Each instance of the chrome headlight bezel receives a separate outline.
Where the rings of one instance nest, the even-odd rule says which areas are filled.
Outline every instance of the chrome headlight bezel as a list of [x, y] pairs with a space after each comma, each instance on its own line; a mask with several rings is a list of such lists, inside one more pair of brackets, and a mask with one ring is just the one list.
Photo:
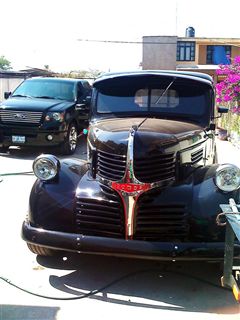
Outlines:
[[48, 181], [53, 179], [58, 175], [60, 168], [60, 162], [58, 158], [53, 155], [45, 154], [39, 156], [34, 160], [33, 165], [33, 171], [36, 177], [41, 180], [44, 181]]
[[45, 117], [45, 121], [50, 122], [48, 121], [52, 121], [63, 122], [64, 120], [64, 112], [48, 112]]
[[214, 181], [217, 187], [221, 190], [225, 192], [231, 192], [236, 190], [240, 188], [240, 168], [235, 165], [231, 164], [222, 164], [217, 168]]

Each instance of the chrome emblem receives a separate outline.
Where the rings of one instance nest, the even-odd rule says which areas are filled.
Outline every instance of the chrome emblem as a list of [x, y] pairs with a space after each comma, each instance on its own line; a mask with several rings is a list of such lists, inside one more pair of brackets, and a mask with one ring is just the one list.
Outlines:
[[20, 119], [18, 120], [22, 119], [22, 120], [26, 119], [26, 115], [22, 113], [17, 113], [13, 115], [14, 119]]

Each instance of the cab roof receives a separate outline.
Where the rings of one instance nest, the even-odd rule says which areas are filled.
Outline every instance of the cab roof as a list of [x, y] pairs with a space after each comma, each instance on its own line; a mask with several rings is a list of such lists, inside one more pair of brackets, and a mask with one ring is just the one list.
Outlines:
[[181, 71], [169, 70], [136, 70], [138, 71], [134, 71], [105, 73], [98, 77], [95, 81], [93, 85], [106, 80], [115, 79], [122, 77], [132, 77], [137, 76], [135, 77], [148, 76], [159, 76], [177, 78], [182, 78], [194, 80], [207, 83], [211, 86], [213, 84], [213, 80], [211, 76], [207, 74], [198, 72]]

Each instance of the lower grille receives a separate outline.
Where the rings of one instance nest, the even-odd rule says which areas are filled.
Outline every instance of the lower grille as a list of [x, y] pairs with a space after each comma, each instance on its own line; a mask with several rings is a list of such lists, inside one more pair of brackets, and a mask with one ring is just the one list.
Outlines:
[[42, 114], [42, 112], [23, 111], [13, 110], [0, 110], [0, 117], [2, 122], [5, 123], [20, 123], [35, 124], [39, 124], [41, 120]]
[[140, 200], [137, 206], [136, 213], [136, 217], [134, 239], [138, 240], [159, 241], [167, 242], [170, 241], [180, 241], [185, 239], [188, 234], [189, 229], [188, 220], [188, 215], [185, 204], [179, 203], [168, 203], [159, 205], [147, 202], [142, 201]]
[[85, 235], [98, 236], [118, 238], [125, 238], [124, 217], [124, 212], [122, 203], [120, 198], [116, 192], [111, 189], [107, 187], [102, 185], [101, 190], [104, 196], [98, 199], [77, 197], [76, 202], [75, 212], [76, 220], [77, 232]]

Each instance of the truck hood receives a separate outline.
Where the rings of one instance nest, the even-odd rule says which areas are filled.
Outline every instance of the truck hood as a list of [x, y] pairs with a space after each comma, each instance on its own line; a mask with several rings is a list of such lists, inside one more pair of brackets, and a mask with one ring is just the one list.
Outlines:
[[202, 127], [198, 125], [189, 122], [150, 118], [114, 118], [116, 119], [104, 120], [96, 123], [91, 126], [89, 133], [89, 141], [92, 146], [103, 151], [118, 154], [126, 154], [127, 152], [128, 140], [131, 128], [136, 130], [134, 140], [137, 145], [137, 149], [142, 150], [147, 153], [157, 148], [165, 149], [170, 148], [178, 144], [180, 147], [174, 147], [175, 151], [185, 148], [187, 148], [199, 142], [204, 139], [203, 135], [204, 131]]
[[59, 111], [63, 111], [70, 106], [74, 104], [74, 102], [53, 99], [33, 98], [10, 98], [6, 100], [0, 105], [0, 109], [16, 110], [23, 111], [38, 111], [42, 112], [47, 111], [52, 111], [54, 112]]

